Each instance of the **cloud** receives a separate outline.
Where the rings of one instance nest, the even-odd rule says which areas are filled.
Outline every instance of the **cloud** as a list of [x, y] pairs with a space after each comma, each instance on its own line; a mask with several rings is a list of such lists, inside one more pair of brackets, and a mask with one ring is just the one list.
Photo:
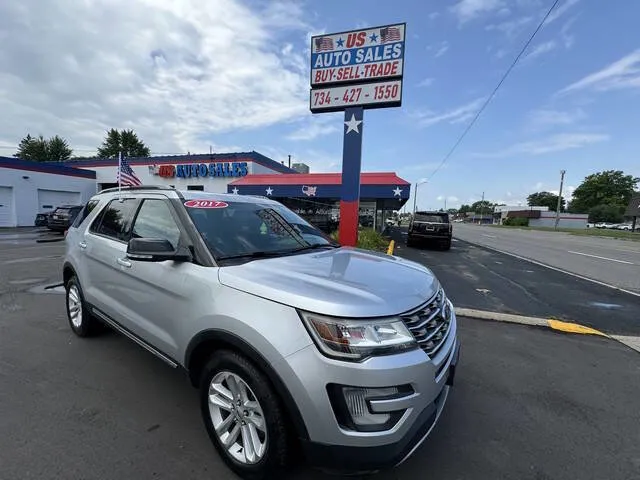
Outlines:
[[575, 16], [569, 20], [562, 26], [561, 31], [561, 35], [564, 45], [566, 49], [570, 49], [575, 42], [575, 35], [569, 33], [570, 29], [575, 22], [578, 16]]
[[490, 24], [485, 26], [485, 30], [490, 31], [498, 31], [502, 33], [511, 38], [515, 37], [524, 30], [525, 27], [533, 20], [533, 16], [526, 16], [512, 20], [511, 20], [496, 24]]
[[604, 134], [576, 133], [564, 133], [562, 134], [556, 134], [540, 140], [517, 143], [500, 151], [491, 153], [479, 153], [474, 156], [485, 158], [499, 158], [523, 155], [527, 155], [534, 156], [573, 149], [583, 148], [589, 145], [606, 141], [610, 139], [610, 135]]
[[0, 2], [0, 31], [4, 32], [0, 56], [0, 85], [12, 95], [0, 96], [0, 141], [14, 145], [27, 133], [48, 135], [61, 134], [76, 148], [96, 148], [109, 128], [133, 128], [154, 152], [181, 152], [207, 149], [216, 136], [226, 131], [259, 128], [302, 117], [308, 113], [308, 67], [304, 49], [284, 42], [285, 38], [312, 30], [300, 5], [290, 1], [265, 2], [263, 7], [252, 11], [238, 0], [225, 0], [203, 3], [199, 0], [95, 0], [90, 2], [58, 0], [24, 0], [20, 2]]
[[428, 17], [430, 20], [434, 20], [440, 16], [440, 13], [436, 11], [434, 11], [428, 15]]
[[566, 0], [561, 2], [560, 6], [555, 9], [549, 16], [544, 24], [549, 24], [560, 18], [562, 16], [570, 9], [581, 0]]
[[434, 78], [426, 78], [424, 79], [418, 83], [418, 87], [428, 87], [432, 85], [435, 80]]
[[558, 92], [558, 94], [562, 94], [582, 90], [606, 91], [619, 89], [640, 88], [640, 48], [613, 63], [599, 71], [595, 72], [568, 86]]
[[440, 47], [435, 54], [434, 57], [437, 58], [445, 54], [449, 49], [449, 45], [447, 41], [443, 41]]
[[439, 195], [436, 199], [436, 200], [441, 201], [447, 200], [447, 202], [455, 203], [459, 202], [459, 198], [455, 196], [448, 196]]
[[571, 125], [587, 117], [586, 114], [581, 108], [573, 111], [564, 111], [549, 109], [539, 109], [532, 111], [529, 115], [529, 121], [534, 128], [543, 128], [551, 126]]
[[417, 125], [424, 127], [428, 127], [442, 122], [446, 122], [453, 124], [464, 122], [473, 118], [485, 100], [484, 98], [479, 98], [469, 103], [441, 113], [429, 111], [414, 113], [410, 115], [416, 120]]
[[549, 52], [553, 50], [558, 46], [555, 40], [549, 40], [551, 41], [544, 42], [537, 45], [526, 55], [525, 59], [533, 59], [539, 56]]
[[457, 17], [461, 25], [462, 24], [474, 19], [482, 14], [501, 9], [504, 5], [503, 0], [461, 0], [449, 9]]
[[297, 141], [307, 141], [339, 131], [339, 128], [334, 115], [325, 115], [318, 117], [314, 116], [309, 118], [305, 123], [305, 125], [299, 128], [287, 136], [286, 139]]

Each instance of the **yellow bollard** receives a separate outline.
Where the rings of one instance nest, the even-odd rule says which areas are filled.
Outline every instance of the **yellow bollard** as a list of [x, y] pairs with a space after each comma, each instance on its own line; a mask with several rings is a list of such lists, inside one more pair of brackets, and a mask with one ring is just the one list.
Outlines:
[[395, 242], [394, 240], [391, 240], [388, 247], [387, 251], [387, 255], [393, 255], [394, 250]]

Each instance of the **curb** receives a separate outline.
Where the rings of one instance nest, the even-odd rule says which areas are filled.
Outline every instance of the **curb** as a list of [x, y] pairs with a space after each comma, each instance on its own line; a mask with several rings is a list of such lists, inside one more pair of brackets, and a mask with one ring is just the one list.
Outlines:
[[526, 316], [511, 314], [456, 307], [455, 312], [456, 316], [485, 320], [547, 328], [566, 333], [601, 336], [615, 340], [640, 353], [640, 337], [613, 335], [609, 335], [595, 329], [572, 322], [565, 322], [547, 318]]

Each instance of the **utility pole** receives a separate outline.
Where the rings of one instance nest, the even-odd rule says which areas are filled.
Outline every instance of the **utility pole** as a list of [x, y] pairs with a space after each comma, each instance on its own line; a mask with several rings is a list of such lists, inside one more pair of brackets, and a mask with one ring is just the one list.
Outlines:
[[483, 224], [484, 216], [484, 202], [485, 194], [483, 190], [482, 194], [481, 207], [481, 217], [480, 224]]
[[417, 198], [418, 188], [421, 184], [423, 184], [427, 182], [427, 180], [422, 180], [424, 181], [418, 182], [416, 183], [414, 191], [414, 197], [413, 212], [413, 216], [415, 216], [416, 208], [416, 202]]
[[291, 168], [291, 155], [288, 155], [288, 167]]
[[565, 170], [561, 170], [561, 177], [560, 186], [557, 205], [556, 212], [554, 229], [557, 230], [559, 224], [559, 220], [560, 212], [562, 204], [562, 196], [564, 177], [566, 172]]
[[446, 213], [447, 210], [447, 200], [445, 196], [444, 203], [444, 209]]

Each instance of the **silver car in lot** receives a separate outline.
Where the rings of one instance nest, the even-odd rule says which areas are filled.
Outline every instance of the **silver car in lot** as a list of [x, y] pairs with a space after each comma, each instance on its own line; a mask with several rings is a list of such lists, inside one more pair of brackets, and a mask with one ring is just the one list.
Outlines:
[[279, 203], [265, 198], [146, 187], [103, 191], [89, 201], [66, 236], [66, 252], [63, 271], [70, 328], [80, 337], [96, 334], [107, 324], [175, 368], [183, 369], [200, 393], [202, 416], [211, 441], [229, 467], [244, 478], [279, 478], [288, 464], [302, 453], [310, 465], [338, 472], [370, 472], [397, 465], [413, 453], [432, 430], [443, 409], [452, 384], [460, 350], [453, 307], [435, 276], [426, 267], [400, 258], [336, 245], [330, 238]]

